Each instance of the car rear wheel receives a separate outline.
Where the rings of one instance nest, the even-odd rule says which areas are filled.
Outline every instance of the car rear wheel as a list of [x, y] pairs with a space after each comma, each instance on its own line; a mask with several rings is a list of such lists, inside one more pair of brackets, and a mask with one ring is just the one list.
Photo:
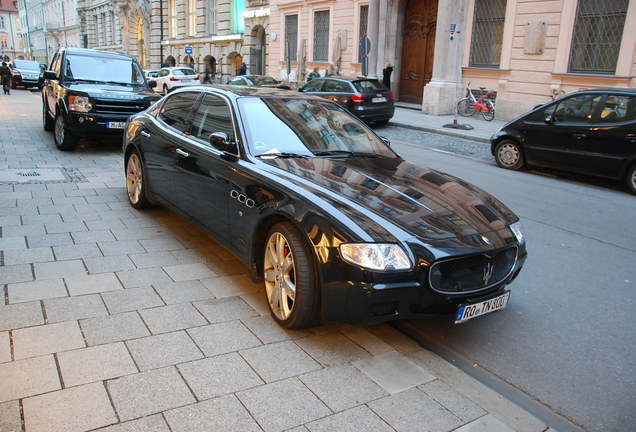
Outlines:
[[633, 164], [628, 170], [626, 179], [627, 181], [627, 185], [629, 189], [632, 194], [636, 194], [636, 164]]
[[59, 110], [55, 119], [54, 134], [54, 138], [56, 147], [60, 150], [65, 151], [69, 151], [74, 150], [76, 146], [79, 138], [68, 129], [67, 122], [62, 114]]
[[132, 207], [139, 209], [148, 208], [150, 204], [146, 194], [146, 185], [144, 179], [144, 170], [143, 163], [139, 154], [135, 149], [129, 155], [126, 161], [125, 167], [127, 196]]
[[163, 87], [163, 94], [166, 95], [168, 94], [169, 90], [166, 84], [164, 84]]
[[268, 304], [274, 318], [281, 326], [291, 329], [307, 328], [318, 323], [318, 303], [315, 271], [310, 251], [305, 240], [294, 226], [288, 223], [280, 223], [273, 226], [268, 234], [264, 252], [263, 269], [265, 289]]
[[497, 163], [500, 167], [513, 170], [518, 170], [522, 168], [524, 164], [522, 150], [517, 142], [510, 140], [504, 140], [496, 146], [494, 155]]
[[49, 116], [47, 107], [46, 102], [43, 101], [43, 127], [45, 131], [49, 132], [54, 130], [55, 124], [53, 119]]

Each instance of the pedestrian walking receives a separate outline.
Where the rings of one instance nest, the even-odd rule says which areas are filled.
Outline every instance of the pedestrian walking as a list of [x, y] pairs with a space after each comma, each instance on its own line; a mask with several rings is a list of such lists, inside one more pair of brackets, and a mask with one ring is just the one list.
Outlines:
[[313, 79], [318, 78], [320, 77], [319, 68], [317, 67], [315, 67], [312, 72], [309, 73], [307, 78], [307, 82], [311, 81]]
[[386, 87], [390, 89], [391, 88], [390, 79], [391, 75], [393, 71], [393, 66], [389, 61], [385, 61], [384, 63], [383, 76], [382, 82]]
[[239, 71], [239, 75], [246, 75], [247, 72], [247, 68], [245, 63], [243, 62], [240, 67]]
[[10, 94], [11, 82], [11, 78], [13, 74], [10, 67], [3, 61], [0, 67], [0, 77], [1, 77], [4, 94]]

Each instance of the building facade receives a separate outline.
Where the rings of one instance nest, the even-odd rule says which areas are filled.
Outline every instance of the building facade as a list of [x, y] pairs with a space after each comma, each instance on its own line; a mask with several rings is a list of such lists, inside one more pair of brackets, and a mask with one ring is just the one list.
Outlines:
[[25, 54], [23, 48], [19, 31], [20, 27], [18, 10], [15, 4], [6, 0], [0, 0], [0, 58], [4, 61], [9, 61], [18, 58], [24, 58]]
[[42, 6], [45, 19], [44, 20], [47, 56], [48, 58], [47, 63], [52, 59], [58, 47], [64, 46], [77, 47], [81, 47], [81, 30], [79, 22], [78, 5], [77, 0], [42, 0]]

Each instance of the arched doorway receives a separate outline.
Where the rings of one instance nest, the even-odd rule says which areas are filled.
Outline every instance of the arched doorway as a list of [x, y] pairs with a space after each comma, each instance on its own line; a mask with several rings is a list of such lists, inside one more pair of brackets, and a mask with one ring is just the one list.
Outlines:
[[243, 58], [240, 54], [236, 54], [234, 57], [233, 66], [234, 64], [234, 71], [233, 69], [234, 75], [239, 75], [240, 73], [240, 69], [243, 62]]
[[[209, 82], [214, 82], [216, 75], [217, 62], [215, 58], [211, 55], [206, 55], [203, 60], [204, 64], [204, 68], [206, 68]], [[204, 72], [205, 74], [205, 69]]]
[[431, 80], [433, 68], [438, 0], [408, 0], [406, 6], [404, 25], [403, 45], [400, 82], [400, 101], [421, 104], [424, 86]]
[[265, 29], [259, 25], [253, 28], [252, 33], [252, 39], [253, 45], [250, 49], [250, 74], [262, 75], [265, 74], [266, 56], [266, 40]]

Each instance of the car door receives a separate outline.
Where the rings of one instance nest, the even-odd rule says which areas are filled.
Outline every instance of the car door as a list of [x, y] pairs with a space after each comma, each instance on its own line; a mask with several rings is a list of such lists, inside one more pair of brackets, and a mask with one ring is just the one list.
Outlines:
[[584, 171], [586, 166], [586, 152], [592, 126], [591, 120], [602, 94], [582, 94], [564, 98], [529, 117], [523, 122], [522, 131], [527, 163], [558, 168], [575, 171]]
[[354, 92], [350, 84], [347, 82], [337, 80], [325, 79], [322, 89], [322, 93], [321, 96], [326, 99], [336, 103], [346, 109], [351, 111], [353, 102], [350, 100]]
[[613, 178], [621, 178], [628, 163], [636, 158], [636, 94], [609, 94], [603, 97], [602, 107], [595, 115], [593, 129], [589, 139], [586, 157], [587, 171], [591, 174]]
[[217, 95], [206, 93], [195, 108], [189, 134], [189, 139], [184, 141], [177, 147], [175, 156], [174, 199], [180, 209], [185, 212], [220, 240], [229, 243], [228, 212], [231, 178], [236, 157], [228, 157], [227, 153], [211, 146], [209, 139], [212, 133], [219, 132], [226, 133], [231, 141], [236, 140], [229, 102]]

